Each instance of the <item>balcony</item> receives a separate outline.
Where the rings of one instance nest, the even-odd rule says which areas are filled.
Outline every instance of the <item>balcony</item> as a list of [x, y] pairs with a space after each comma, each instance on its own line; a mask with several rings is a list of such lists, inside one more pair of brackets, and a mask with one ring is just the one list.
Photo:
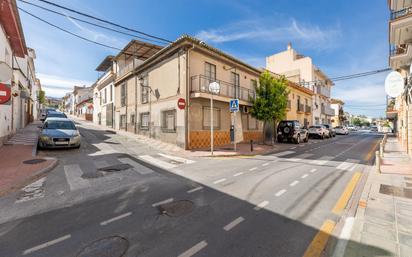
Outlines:
[[129, 63], [123, 66], [119, 66], [119, 69], [117, 75], [118, 78], [123, 76], [125, 74], [133, 70], [134, 66], [134, 63], [132, 62]]
[[310, 114], [312, 111], [312, 110], [311, 106], [307, 105], [305, 105], [305, 112], [306, 114]]
[[297, 113], [303, 113], [304, 111], [304, 105], [299, 103], [298, 101], [297, 106]]
[[316, 89], [313, 91], [317, 94], [324, 95], [322, 96], [330, 97], [330, 90], [326, 87], [317, 85], [314, 89]]
[[236, 86], [232, 83], [227, 82], [219, 80], [213, 80], [203, 75], [196, 75], [191, 77], [190, 92], [193, 93], [203, 93], [210, 94], [209, 88], [209, 84], [215, 81], [219, 83], [220, 87], [220, 92], [216, 96], [226, 97], [232, 99], [237, 99], [249, 102], [250, 98], [254, 99], [256, 96], [255, 90], [243, 87]]
[[391, 13], [391, 19], [389, 23], [389, 40], [390, 44], [395, 45], [400, 45], [410, 43], [412, 38], [412, 33], [410, 32], [410, 28], [412, 24], [412, 7], [408, 7], [401, 10]]
[[412, 50], [410, 45], [404, 45], [406, 44], [402, 45], [396, 46], [391, 45], [389, 61], [390, 65], [393, 69], [397, 69], [408, 66], [411, 63], [412, 59]]
[[322, 105], [321, 108], [321, 114], [327, 115], [330, 116], [334, 116], [335, 114], [334, 109], [331, 108], [327, 106]]
[[395, 20], [402, 17], [412, 13], [412, 7], [408, 7], [401, 10], [397, 11], [395, 11], [391, 12], [390, 20], [391, 18], [391, 20]]

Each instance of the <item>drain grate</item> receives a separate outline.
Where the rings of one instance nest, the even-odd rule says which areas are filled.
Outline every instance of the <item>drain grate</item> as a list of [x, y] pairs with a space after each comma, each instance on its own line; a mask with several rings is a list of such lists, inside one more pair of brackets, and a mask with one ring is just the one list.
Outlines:
[[85, 247], [76, 257], [119, 257], [124, 256], [129, 246], [129, 242], [125, 238], [118, 236], [113, 236], [98, 240]]
[[383, 194], [397, 196], [395, 197], [400, 197], [412, 199], [412, 189], [405, 188], [388, 185], [381, 184], [379, 192]]
[[108, 172], [116, 172], [133, 168], [130, 164], [115, 164], [117, 165], [113, 165], [100, 168], [97, 170]]
[[31, 160], [27, 160], [23, 161], [24, 164], [28, 164], [32, 165], [41, 163], [47, 161], [44, 159], [29, 159]]
[[189, 213], [193, 210], [194, 205], [192, 201], [186, 200], [180, 200], [173, 202], [169, 203], [158, 206], [158, 208], [161, 214], [163, 214], [167, 215], [171, 217], [177, 217], [185, 215]]

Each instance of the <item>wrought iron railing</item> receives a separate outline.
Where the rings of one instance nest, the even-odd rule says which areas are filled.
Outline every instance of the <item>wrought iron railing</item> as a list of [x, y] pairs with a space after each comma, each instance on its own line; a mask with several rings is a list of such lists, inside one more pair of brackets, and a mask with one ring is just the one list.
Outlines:
[[235, 84], [227, 82], [220, 80], [215, 80], [203, 75], [196, 75], [191, 77], [190, 91], [193, 93], [195, 92], [210, 93], [209, 88], [209, 84], [215, 81], [219, 83], [220, 87], [220, 92], [216, 95], [223, 96], [233, 98], [237, 98], [241, 100], [249, 101], [251, 97], [253, 100], [256, 96], [256, 93], [254, 89], [250, 89], [245, 87], [237, 86]]
[[393, 20], [397, 19], [401, 17], [412, 13], [412, 7], [408, 7], [398, 11], [391, 12], [391, 20]]
[[297, 105], [297, 111], [300, 112], [304, 112], [304, 105], [299, 103]]
[[307, 113], [311, 113], [311, 106], [307, 105], [305, 105], [305, 112]]

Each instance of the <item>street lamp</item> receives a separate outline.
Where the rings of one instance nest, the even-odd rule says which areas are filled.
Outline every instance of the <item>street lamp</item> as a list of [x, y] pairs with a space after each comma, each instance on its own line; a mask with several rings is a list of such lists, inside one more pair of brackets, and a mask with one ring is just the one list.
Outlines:
[[209, 84], [209, 91], [211, 94], [211, 98], [210, 103], [211, 107], [210, 111], [211, 111], [210, 115], [211, 119], [210, 125], [211, 139], [211, 155], [213, 155], [213, 146], [214, 142], [213, 137], [214, 137], [213, 132], [213, 125], [214, 127], [213, 120], [213, 94], [219, 94], [220, 90], [220, 86], [219, 83], [215, 82], [213, 82]]

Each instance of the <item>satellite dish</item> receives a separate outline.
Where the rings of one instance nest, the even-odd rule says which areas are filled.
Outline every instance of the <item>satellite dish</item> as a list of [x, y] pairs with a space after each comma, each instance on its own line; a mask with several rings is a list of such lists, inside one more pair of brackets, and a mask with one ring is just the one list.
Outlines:
[[400, 73], [396, 71], [392, 71], [392, 72], [388, 74], [385, 80], [385, 93], [391, 97], [397, 97], [403, 93], [404, 89], [404, 79]]

